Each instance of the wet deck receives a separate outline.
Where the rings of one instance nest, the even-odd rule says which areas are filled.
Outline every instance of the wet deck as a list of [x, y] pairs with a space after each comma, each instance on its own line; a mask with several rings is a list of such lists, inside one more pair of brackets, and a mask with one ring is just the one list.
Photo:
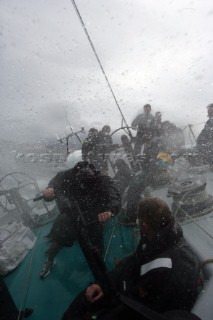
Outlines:
[[[48, 241], [42, 238], [50, 231], [51, 223], [40, 228], [37, 232], [37, 241], [34, 247], [28, 254], [18, 267], [4, 278], [5, 281], [18, 309], [23, 309], [27, 307], [33, 309], [33, 314], [28, 318], [31, 320], [57, 320], [61, 319], [63, 313], [70, 303], [81, 290], [94, 280], [79, 246], [77, 243], [71, 248], [63, 248], [56, 258], [56, 265], [48, 277], [43, 280], [40, 279], [39, 274], [46, 258], [44, 254], [48, 247]], [[109, 246], [106, 258], [106, 263], [109, 270], [113, 267], [115, 257], [119, 259], [126, 255], [131, 253], [136, 244], [136, 240], [132, 228], [121, 227], [114, 219], [106, 224], [105, 235], [105, 248]], [[113, 235], [111, 230], [114, 230]], [[109, 245], [110, 238], [111, 241]]]

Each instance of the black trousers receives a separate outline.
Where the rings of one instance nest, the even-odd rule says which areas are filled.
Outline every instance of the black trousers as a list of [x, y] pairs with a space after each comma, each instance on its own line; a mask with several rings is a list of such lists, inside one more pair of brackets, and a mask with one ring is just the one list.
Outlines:
[[[54, 222], [50, 232], [50, 236], [52, 240], [53, 240], [62, 246], [66, 246], [71, 247], [76, 240], [78, 240], [78, 231], [76, 227], [76, 223], [70, 215], [66, 213], [62, 213], [57, 216], [57, 217]], [[104, 246], [103, 241], [103, 227], [97, 220], [97, 223], [90, 224], [87, 226], [88, 234], [92, 244], [97, 247], [101, 251], [102, 251]]]
[[70, 305], [64, 314], [61, 320], [91, 320], [95, 318], [97, 319], [104, 320], [143, 320], [143, 317], [135, 311], [126, 306], [119, 302], [115, 303], [110, 302], [110, 299], [104, 298], [97, 302], [92, 304], [87, 301], [85, 297], [85, 290], [80, 293], [77, 297]]
[[4, 282], [2, 277], [0, 275], [0, 319], [3, 320], [14, 320], [18, 318], [19, 312], [9, 292], [5, 283]]

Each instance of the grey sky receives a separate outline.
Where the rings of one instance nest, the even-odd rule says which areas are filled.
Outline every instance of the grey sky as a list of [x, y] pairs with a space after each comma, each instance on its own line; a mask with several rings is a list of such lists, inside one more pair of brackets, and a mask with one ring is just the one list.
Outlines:
[[[154, 111], [162, 110], [164, 118], [183, 126], [189, 123], [198, 123], [206, 120], [206, 105], [212, 102], [213, 83], [212, 68], [213, 41], [212, 37], [213, 21], [213, 3], [209, 0], [183, 1], [159, 0], [75, 0], [80, 11], [120, 105], [129, 124], [145, 103], [150, 102]], [[121, 118], [110, 92], [74, 10], [71, 1], [65, 0], [9, 0], [0, 0], [0, 66], [1, 70], [0, 81], [1, 104], [0, 133], [2, 139], [15, 139], [28, 141], [40, 137], [55, 136], [55, 133], [62, 133], [67, 124], [66, 115], [74, 128], [96, 126], [100, 129], [105, 122], [116, 128], [121, 124]], [[195, 128], [201, 129], [202, 125]]]

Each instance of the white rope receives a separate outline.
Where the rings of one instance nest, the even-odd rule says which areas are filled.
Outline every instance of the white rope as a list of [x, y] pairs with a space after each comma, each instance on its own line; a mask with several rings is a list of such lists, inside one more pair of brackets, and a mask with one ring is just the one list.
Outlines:
[[114, 234], [117, 224], [117, 218], [116, 216], [115, 220], [112, 230], [110, 238], [105, 252], [104, 259], [104, 263], [106, 260], [106, 258], [108, 254], [109, 250], [112, 240]]

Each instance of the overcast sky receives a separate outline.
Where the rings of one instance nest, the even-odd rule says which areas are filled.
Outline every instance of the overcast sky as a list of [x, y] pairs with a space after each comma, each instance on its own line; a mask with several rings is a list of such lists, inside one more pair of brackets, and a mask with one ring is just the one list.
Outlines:
[[[162, 110], [163, 120], [168, 119], [183, 127], [189, 123], [196, 124], [207, 120], [206, 106], [213, 101], [213, 34], [213, 4], [211, 0], [102, 0], [75, 0], [118, 101], [129, 124], [146, 103], [150, 103], [155, 111]], [[120, 127], [121, 117], [116, 105], [70, 0], [0, 0], [0, 95], [1, 99], [0, 134], [1, 139], [24, 141], [33, 141], [39, 138], [54, 137], [56, 133], [63, 134], [68, 119], [74, 129], [78, 130], [81, 126], [101, 128], [105, 124], [111, 124], [112, 128]], [[203, 124], [194, 128], [201, 130]]]

